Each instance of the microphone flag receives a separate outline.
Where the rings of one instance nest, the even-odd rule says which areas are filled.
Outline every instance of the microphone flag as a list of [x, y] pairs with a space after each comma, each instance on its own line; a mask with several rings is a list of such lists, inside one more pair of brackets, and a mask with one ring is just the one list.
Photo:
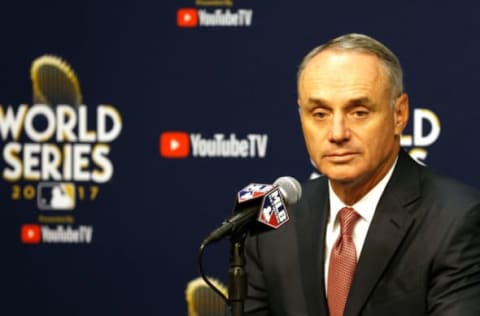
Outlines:
[[240, 206], [235, 209], [241, 209], [242, 204], [247, 204], [254, 200], [257, 201], [261, 199], [260, 206], [258, 214], [257, 221], [276, 229], [288, 221], [289, 219], [284, 199], [278, 185], [262, 184], [251, 183], [238, 192], [237, 205]]

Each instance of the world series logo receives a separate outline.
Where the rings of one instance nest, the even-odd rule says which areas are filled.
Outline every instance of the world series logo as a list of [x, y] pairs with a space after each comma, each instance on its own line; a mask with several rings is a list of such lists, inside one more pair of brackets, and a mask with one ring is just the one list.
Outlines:
[[[119, 137], [122, 129], [122, 118], [119, 112], [114, 106], [107, 104], [88, 106], [83, 103], [80, 83], [76, 74], [68, 63], [58, 56], [44, 55], [34, 60], [31, 67], [31, 75], [33, 95], [33, 105], [27, 104], [0, 106], [0, 133], [2, 157], [0, 161], [2, 179], [10, 186], [9, 198], [13, 201], [30, 201], [40, 214], [35, 221], [23, 225], [21, 229], [21, 240], [25, 243], [55, 242], [88, 243], [92, 241], [93, 227], [86, 225], [71, 225], [76, 222], [72, 214], [79, 204], [86, 201], [94, 201], [101, 193], [101, 185], [108, 183], [114, 174], [114, 165], [110, 157], [111, 143]], [[63, 224], [54, 227], [51, 224]]]

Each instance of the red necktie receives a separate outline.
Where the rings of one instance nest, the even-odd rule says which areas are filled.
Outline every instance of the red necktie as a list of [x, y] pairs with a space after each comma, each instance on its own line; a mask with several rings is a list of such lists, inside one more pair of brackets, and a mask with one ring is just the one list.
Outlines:
[[345, 306], [356, 267], [356, 251], [352, 236], [354, 226], [360, 215], [352, 208], [346, 207], [341, 209], [338, 215], [340, 220], [341, 234], [335, 243], [331, 253], [329, 266], [328, 279], [328, 289], [327, 289], [329, 313], [330, 316], [342, 316], [344, 311]]

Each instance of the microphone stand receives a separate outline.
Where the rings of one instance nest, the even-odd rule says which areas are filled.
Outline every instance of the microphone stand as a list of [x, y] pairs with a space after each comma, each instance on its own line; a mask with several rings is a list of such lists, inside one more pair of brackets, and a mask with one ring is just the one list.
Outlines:
[[229, 302], [231, 310], [231, 316], [243, 316], [244, 308], [244, 303], [247, 292], [247, 278], [245, 270], [245, 265], [244, 244], [246, 233], [239, 230], [233, 234], [230, 238], [231, 247], [230, 252], [229, 284], [228, 286]]

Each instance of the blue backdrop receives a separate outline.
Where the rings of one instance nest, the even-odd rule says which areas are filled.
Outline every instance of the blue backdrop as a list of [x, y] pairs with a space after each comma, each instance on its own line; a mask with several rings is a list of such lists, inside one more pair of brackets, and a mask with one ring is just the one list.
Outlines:
[[[198, 276], [196, 253], [203, 238], [231, 212], [236, 192], [250, 182], [270, 183], [280, 176], [289, 175], [305, 181], [314, 172], [306, 153], [296, 108], [296, 68], [304, 54], [313, 47], [333, 37], [350, 32], [366, 33], [382, 41], [398, 55], [404, 67], [406, 89], [410, 97], [412, 116], [403, 144], [433, 169], [479, 187], [477, 155], [478, 75], [480, 71], [480, 33], [479, 6], [472, 1], [404, 1], [395, 3], [378, 1], [294, 1], [248, 0], [218, 1], [199, 0], [122, 2], [106, 1], [39, 1], [9, 2], [0, 5], [2, 50], [0, 61], [0, 80], [1, 128], [7, 128], [6, 110], [17, 111], [21, 104], [34, 105], [30, 70], [33, 61], [46, 54], [58, 56], [75, 71], [88, 113], [89, 130], [96, 131], [96, 112], [101, 104], [110, 104], [121, 118], [121, 133], [107, 144], [109, 151], [103, 155], [113, 169], [113, 175], [103, 183], [71, 177], [30, 179], [23, 173], [16, 179], [8, 179], [4, 172], [13, 168], [9, 144], [17, 142], [22, 148], [15, 156], [22, 166], [30, 163], [34, 171], [42, 169], [42, 149], [35, 149], [33, 154], [24, 156], [26, 144], [54, 144], [60, 148], [66, 144], [80, 148], [86, 143], [91, 150], [103, 141], [31, 141], [23, 128], [19, 140], [2, 131], [0, 167], [2, 174], [0, 187], [1, 217], [0, 243], [3, 255], [0, 264], [2, 293], [0, 315], [187, 315], [184, 293], [187, 282]], [[182, 143], [181, 135], [209, 140], [221, 137], [231, 138], [248, 146], [247, 157], [203, 157], [190, 145]], [[50, 198], [38, 186], [52, 188], [58, 182], [73, 186], [75, 207], [44, 209]], [[205, 261], [207, 272], [224, 280], [228, 266], [228, 244], [220, 243], [207, 251]], [[84, 159], [74, 157], [82, 170], [102, 169], [87, 151]], [[76, 243], [72, 233], [92, 232], [90, 240]], [[40, 131], [47, 129], [44, 115], [38, 115], [36, 123]], [[166, 138], [162, 157], [160, 140], [162, 133]], [[178, 154], [184, 158], [167, 157]]]

